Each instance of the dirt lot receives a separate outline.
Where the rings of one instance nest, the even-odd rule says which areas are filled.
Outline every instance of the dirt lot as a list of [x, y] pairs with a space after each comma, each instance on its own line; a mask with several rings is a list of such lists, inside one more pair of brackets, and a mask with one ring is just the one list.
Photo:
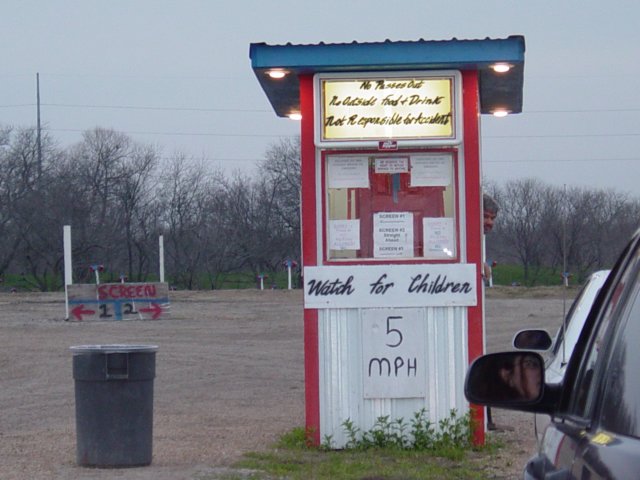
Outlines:
[[[304, 424], [304, 405], [302, 295], [300, 291], [250, 291], [171, 292], [171, 318], [157, 321], [89, 322], [66, 322], [63, 294], [0, 294], [0, 476], [3, 480], [20, 479], [144, 479], [165, 480], [211, 478], [223, 471], [244, 452], [262, 449], [284, 432]], [[153, 445], [153, 463], [149, 467], [110, 470], [80, 468], [75, 463], [75, 410], [70, 345], [114, 343], [158, 345], [154, 408]], [[487, 302], [487, 343], [489, 351], [508, 348], [513, 331], [527, 326], [543, 326], [555, 331], [561, 319], [564, 301], [556, 291], [542, 289], [536, 292], [494, 288], [489, 291]], [[496, 478], [517, 478], [534, 447], [531, 415], [494, 410], [494, 419], [503, 430], [490, 434], [508, 444], [493, 459]]]

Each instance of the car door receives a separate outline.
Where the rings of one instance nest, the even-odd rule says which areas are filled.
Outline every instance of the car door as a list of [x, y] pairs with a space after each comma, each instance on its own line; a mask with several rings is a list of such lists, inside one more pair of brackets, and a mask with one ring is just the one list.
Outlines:
[[571, 359], [563, 385], [561, 407], [545, 431], [538, 454], [525, 467], [525, 478], [548, 479], [577, 478], [637, 478], [640, 473], [640, 444], [638, 440], [640, 428], [640, 379], [635, 371], [640, 365], [640, 295], [638, 238], [636, 237], [623, 256], [589, 318], [576, 346], [576, 355]]

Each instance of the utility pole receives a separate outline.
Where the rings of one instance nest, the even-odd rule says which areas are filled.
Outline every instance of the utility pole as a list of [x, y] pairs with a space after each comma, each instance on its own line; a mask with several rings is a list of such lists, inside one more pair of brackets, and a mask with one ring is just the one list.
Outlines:
[[42, 172], [42, 159], [41, 136], [41, 130], [40, 107], [40, 98], [39, 77], [39, 73], [36, 74], [37, 100], [37, 167], [38, 179], [40, 179]]

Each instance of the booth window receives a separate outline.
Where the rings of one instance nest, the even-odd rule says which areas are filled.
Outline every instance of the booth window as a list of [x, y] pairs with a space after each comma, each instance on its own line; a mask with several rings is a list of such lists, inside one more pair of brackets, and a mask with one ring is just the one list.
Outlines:
[[324, 153], [326, 200], [326, 242], [327, 260], [332, 261], [363, 259], [392, 261], [418, 259], [454, 261], [458, 258], [455, 181], [455, 151], [423, 151], [414, 152], [374, 153]]

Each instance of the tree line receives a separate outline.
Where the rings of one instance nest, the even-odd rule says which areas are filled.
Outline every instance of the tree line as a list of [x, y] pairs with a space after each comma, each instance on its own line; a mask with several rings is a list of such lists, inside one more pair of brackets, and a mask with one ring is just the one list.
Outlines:
[[164, 240], [166, 279], [178, 288], [197, 289], [214, 288], [221, 275], [232, 272], [250, 272], [254, 275], [281, 270], [283, 261], [300, 257], [299, 186], [299, 139], [284, 139], [269, 148], [258, 168], [258, 175], [252, 178], [237, 172], [228, 176], [180, 153], [164, 159], [157, 148], [135, 142], [130, 137], [112, 130], [99, 128], [85, 132], [78, 144], [66, 149], [58, 148], [52, 138], [45, 133], [38, 142], [37, 131], [32, 128], [0, 128], [0, 276], [19, 275], [25, 288], [43, 290], [62, 289], [64, 280], [63, 225], [71, 225], [74, 282], [94, 282], [91, 266], [102, 265], [104, 281], [147, 281], [158, 278], [160, 234]]
[[[157, 279], [159, 267], [158, 238], [163, 235], [166, 279], [178, 288], [195, 289], [219, 288], [221, 277], [236, 272], [252, 277], [283, 270], [285, 260], [300, 261], [300, 138], [283, 138], [269, 146], [254, 176], [212, 170], [206, 163], [177, 153], [165, 159], [157, 148], [136, 142], [115, 130], [98, 128], [84, 132], [80, 143], [63, 149], [46, 133], [39, 139], [35, 128], [13, 129], [5, 126], [0, 129], [0, 277], [18, 274], [27, 289], [56, 290], [63, 287], [64, 267], [62, 231], [64, 224], [72, 227], [74, 282], [94, 282], [91, 265], [103, 265], [105, 281], [148, 281]], [[494, 231], [487, 239], [488, 256], [501, 262], [521, 265], [529, 282], [534, 282], [541, 268], [565, 268], [582, 277], [591, 271], [611, 266], [630, 234], [639, 225], [640, 201], [615, 191], [552, 187], [530, 178], [484, 187], [502, 205]]]
[[618, 191], [575, 187], [571, 188], [547, 185], [536, 179], [512, 180], [501, 186], [496, 184], [485, 186], [485, 190], [499, 202], [500, 208], [493, 232], [486, 238], [487, 258], [503, 263], [520, 265], [523, 269], [525, 282], [530, 285], [535, 284], [544, 269], [557, 271], [559, 279], [563, 274], [569, 274], [578, 285], [591, 273], [597, 270], [611, 268], [632, 234], [640, 225], [640, 200]]

